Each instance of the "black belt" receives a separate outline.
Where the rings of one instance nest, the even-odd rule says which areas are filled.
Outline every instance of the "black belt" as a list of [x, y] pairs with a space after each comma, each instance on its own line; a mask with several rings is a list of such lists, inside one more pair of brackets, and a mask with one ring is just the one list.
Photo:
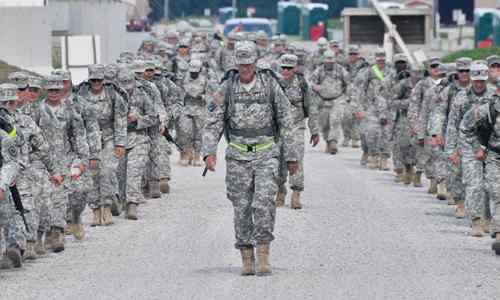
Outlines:
[[241, 129], [237, 129], [233, 128], [229, 129], [229, 134], [232, 135], [240, 137], [249, 138], [254, 138], [262, 136], [267, 136], [274, 137], [275, 135], [275, 128], [273, 127], [266, 127], [262, 128], [256, 129], [245, 128]]

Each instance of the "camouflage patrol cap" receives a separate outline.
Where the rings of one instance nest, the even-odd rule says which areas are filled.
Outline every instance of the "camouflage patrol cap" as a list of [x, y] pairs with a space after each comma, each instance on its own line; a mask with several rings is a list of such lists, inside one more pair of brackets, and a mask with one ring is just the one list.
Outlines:
[[292, 68], [297, 66], [298, 58], [296, 55], [290, 54], [284, 54], [280, 59], [280, 66], [283, 67], [288, 67]]
[[105, 66], [101, 64], [96, 64], [94, 65], [90, 65], [88, 68], [88, 79], [91, 80], [95, 79], [96, 80], [104, 80], [105, 76]]
[[168, 30], [166, 34], [166, 38], [178, 38], [178, 33], [174, 30]]
[[106, 80], [110, 80], [110, 81], [115, 79], [117, 75], [119, 67], [117, 64], [110, 64], [105, 67], [104, 76]]
[[156, 68], [156, 63], [152, 60], [146, 60], [144, 63], [144, 69], [145, 71], [150, 70], [155, 70]]
[[399, 62], [403, 62], [408, 63], [408, 60], [406, 56], [402, 53], [399, 53], [395, 54], [393, 59], [395, 63]]
[[181, 47], [187, 47], [189, 48], [191, 44], [191, 42], [189, 38], [183, 38], [179, 41], [178, 46]]
[[141, 60], [134, 60], [131, 65], [130, 68], [132, 72], [137, 73], [144, 73], [146, 69], [145, 68], [145, 61]]
[[472, 61], [472, 59], [468, 57], [461, 57], [456, 60], [456, 64], [457, 68], [458, 71], [463, 70], [470, 70]]
[[269, 39], [267, 34], [262, 30], [259, 30], [256, 34], [257, 41], [258, 40], [267, 40]]
[[446, 63], [445, 66], [447, 76], [448, 76], [452, 75], [457, 74], [457, 67], [456, 63]]
[[374, 52], [374, 56], [376, 59], [379, 58], [385, 58], [386, 56], [385, 50], [382, 48], [377, 48]]
[[328, 43], [326, 39], [327, 38], [322, 37], [318, 39], [317, 44], [319, 48], [324, 48], [326, 47]]
[[68, 70], [60, 69], [56, 69], [51, 72], [52, 75], [58, 75], [62, 77], [64, 81], [70, 80], [72, 79], [71, 74], [72, 73]]
[[189, 72], [196, 73], [200, 72], [202, 67], [202, 61], [197, 59], [192, 59], [189, 64]]
[[29, 87], [41, 89], [43, 88], [43, 82], [42, 78], [34, 76], [30, 76], [28, 80], [28, 83]]
[[323, 55], [323, 62], [326, 63], [334, 63], [336, 59], [335, 53], [333, 51], [329, 50], [327, 50]]
[[17, 101], [18, 99], [17, 92], [18, 88], [17, 85], [8, 83], [3, 83], [5, 84], [0, 84], [0, 102], [11, 101]]
[[486, 58], [488, 65], [488, 67], [491, 67], [496, 64], [500, 66], [500, 56], [496, 55], [491, 55]]
[[484, 81], [488, 80], [489, 76], [489, 71], [488, 67], [484, 62], [478, 61], [474, 61], [471, 65], [470, 74], [471, 72], [471, 80], [476, 81]]
[[8, 77], [9, 82], [16, 85], [18, 89], [24, 89], [28, 87], [28, 85], [29, 75], [25, 72], [13, 72], [15, 73], [11, 73]]
[[62, 76], [58, 75], [50, 75], [45, 78], [45, 84], [44, 89], [49, 90], [62, 90], [64, 87], [64, 80]]
[[440, 65], [441, 63], [441, 59], [438, 57], [434, 57], [430, 58], [427, 62], [428, 66], [430, 67], [434, 65]]
[[340, 44], [338, 40], [330, 40], [329, 45], [335, 47], [339, 47], [340, 45]]
[[117, 77], [117, 81], [120, 87], [124, 88], [125, 90], [129, 90], [134, 88], [135, 86], [135, 77], [134, 72], [126, 68], [121, 68], [118, 72]]
[[359, 54], [360, 52], [360, 50], [358, 46], [356, 45], [350, 45], [348, 48], [348, 54]]
[[253, 64], [255, 63], [257, 58], [256, 52], [256, 47], [255, 43], [247, 41], [241, 41], [236, 43], [235, 48], [235, 52], [236, 64], [242, 65], [243, 64]]
[[284, 34], [280, 34], [278, 38], [278, 41], [282, 44], [287, 44], [288, 42], [288, 37]]
[[135, 58], [136, 54], [130, 51], [125, 51], [120, 53], [119, 58], [125, 58], [133, 60]]

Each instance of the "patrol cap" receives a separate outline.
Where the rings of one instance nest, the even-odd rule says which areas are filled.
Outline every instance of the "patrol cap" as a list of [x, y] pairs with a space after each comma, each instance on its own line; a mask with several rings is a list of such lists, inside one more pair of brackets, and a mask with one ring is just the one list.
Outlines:
[[350, 45], [348, 49], [348, 54], [359, 54], [360, 52], [359, 47], [356, 45]]
[[183, 38], [179, 41], [178, 46], [181, 47], [188, 47], [189, 49], [191, 42], [190, 44], [190, 40], [187, 38]]
[[148, 60], [144, 62], [144, 69], [145, 71], [150, 70], [154, 70], [156, 69], [156, 65], [158, 65], [152, 60]]
[[394, 59], [393, 57], [395, 63], [399, 62], [403, 62], [408, 63], [408, 60], [406, 56], [402, 53], [398, 53], [394, 55]]
[[166, 34], [166, 38], [170, 39], [173, 38], [178, 38], [178, 33], [174, 30], [168, 30]]
[[446, 73], [449, 77], [449, 75], [457, 74], [457, 67], [456, 63], [447, 63], [443, 65], [445, 65]]
[[9, 83], [3, 83], [5, 84], [0, 84], [0, 100], [1, 102], [8, 101], [17, 101], [18, 99], [17, 92], [18, 88], [17, 85]]
[[117, 64], [110, 64], [105, 67], [104, 76], [106, 80], [114, 80], [116, 77], [118, 72], [118, 68], [119, 68]]
[[291, 44], [287, 45], [287, 53], [291, 54], [295, 54], [297, 49], [295, 45], [294, 44]]
[[486, 58], [488, 65], [488, 67], [491, 67], [496, 64], [500, 66], [500, 56], [496, 55], [492, 55]]
[[133, 89], [135, 86], [135, 76], [132, 70], [130, 70], [126, 68], [123, 68], [118, 71], [117, 77], [117, 81], [120, 87], [121, 87], [127, 90]]
[[327, 42], [326, 38], [322, 37], [320, 37], [317, 42], [317, 44], [319, 48], [323, 48], [327, 46], [328, 42]]
[[13, 72], [15, 73], [11, 73], [8, 77], [8, 81], [9, 79], [10, 83], [15, 84], [17, 87], [17, 89], [26, 89], [28, 86], [29, 75], [25, 72]]
[[71, 72], [68, 70], [60, 69], [56, 69], [52, 71], [51, 74], [56, 75], [58, 75], [62, 77], [64, 81], [71, 80]]
[[280, 34], [278, 38], [278, 41], [283, 44], [287, 44], [288, 42], [288, 37], [284, 34]]
[[330, 40], [329, 45], [335, 47], [339, 47], [340, 45], [340, 44], [338, 40]]
[[292, 54], [284, 54], [280, 59], [280, 66], [283, 67], [288, 67], [292, 68], [296, 66], [297, 66], [298, 58], [296, 55]]
[[194, 59], [190, 61], [189, 66], [189, 72], [196, 73], [200, 72], [202, 67], [202, 61], [197, 59]]
[[262, 30], [259, 30], [256, 34], [257, 41], [258, 40], [267, 40], [269, 39], [267, 34]]
[[489, 71], [488, 67], [484, 62], [476, 61], [471, 64], [471, 80], [476, 81], [484, 81], [488, 80], [489, 76]]
[[141, 60], [136, 60], [132, 62], [131, 67], [131, 71], [135, 73], [144, 73], [146, 69], [145, 68], [145, 61]]
[[91, 80], [104, 80], [105, 76], [105, 69], [104, 65], [100, 64], [96, 64], [94, 65], [90, 65], [88, 68], [88, 75], [89, 73], [88, 79]]
[[334, 63], [336, 58], [334, 51], [328, 50], [323, 54], [323, 62], [326, 63]]
[[457, 68], [458, 71], [463, 70], [470, 70], [472, 61], [472, 59], [467, 57], [461, 57], [456, 60], [456, 64]]
[[236, 43], [235, 48], [235, 52], [236, 64], [242, 65], [243, 64], [252, 64], [256, 62], [257, 57], [256, 52], [256, 47], [255, 43], [247, 41], [241, 41]]
[[62, 76], [58, 75], [50, 75], [45, 78], [45, 84], [44, 88], [47, 90], [62, 90], [64, 87], [64, 80]]
[[428, 60], [428, 65], [429, 67], [436, 66], [441, 64], [441, 59], [438, 57], [433, 57]]
[[121, 58], [133, 59], [132, 60], [135, 58], [135, 53], [134, 53], [130, 51], [123, 51], [125, 52], [121, 52], [119, 56]]
[[29, 87], [41, 89], [43, 88], [43, 82], [42, 78], [34, 76], [30, 76], [28, 80], [28, 83]]
[[374, 55], [375, 59], [379, 58], [383, 59], [381, 58], [385, 59], [386, 55], [385, 50], [382, 48], [378, 48], [374, 51]]

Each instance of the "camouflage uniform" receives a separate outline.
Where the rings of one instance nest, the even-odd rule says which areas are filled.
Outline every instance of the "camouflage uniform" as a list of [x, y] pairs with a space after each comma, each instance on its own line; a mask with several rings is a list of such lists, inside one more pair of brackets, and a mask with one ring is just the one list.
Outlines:
[[[254, 81], [248, 85], [242, 85], [238, 76], [225, 82], [216, 98], [218, 103], [210, 106], [208, 119], [203, 136], [203, 156], [216, 155], [218, 142], [224, 131], [229, 144], [226, 150], [227, 173], [226, 178], [227, 195], [234, 208], [234, 221], [236, 240], [236, 248], [252, 247], [255, 243], [260, 244], [268, 244], [274, 239], [273, 232], [276, 212], [275, 197], [278, 190], [277, 186], [280, 148], [277, 138], [279, 129], [280, 140], [283, 144], [285, 161], [297, 161], [298, 157], [296, 153], [292, 136], [293, 124], [289, 102], [280, 87], [272, 77], [262, 74], [256, 74]], [[239, 42], [236, 47], [236, 55], [238, 63], [245, 64], [256, 63], [255, 45], [247, 42]]]

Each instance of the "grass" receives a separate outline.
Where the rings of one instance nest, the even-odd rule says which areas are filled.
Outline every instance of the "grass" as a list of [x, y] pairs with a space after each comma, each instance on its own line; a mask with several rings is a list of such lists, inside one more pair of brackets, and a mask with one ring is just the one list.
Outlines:
[[461, 57], [469, 57], [474, 60], [483, 60], [487, 58], [488, 56], [493, 55], [499, 55], [500, 57], [500, 47], [496, 47], [492, 48], [477, 49], [467, 50], [462, 50], [454, 52], [449, 54], [443, 58], [443, 61], [447, 63], [449, 62], [453, 62], [457, 59]]

